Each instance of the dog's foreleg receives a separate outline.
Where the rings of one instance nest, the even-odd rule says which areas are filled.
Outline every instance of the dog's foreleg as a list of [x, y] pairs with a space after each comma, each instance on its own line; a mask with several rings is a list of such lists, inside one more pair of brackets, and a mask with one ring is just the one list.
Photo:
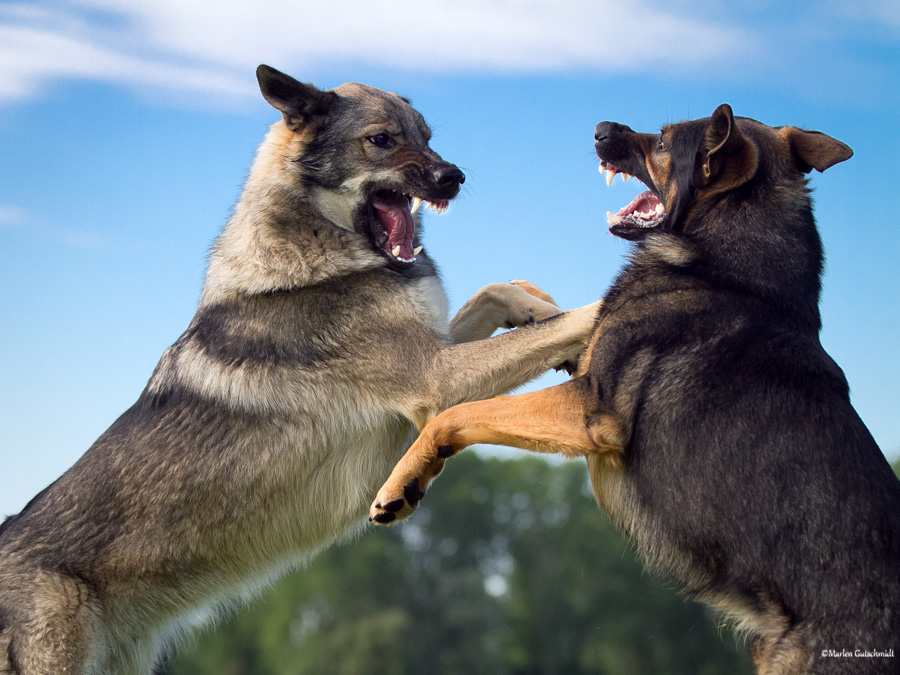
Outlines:
[[463, 306], [450, 322], [449, 327], [453, 343], [461, 343], [488, 338], [499, 328], [511, 328], [523, 326], [552, 317], [562, 312], [550, 296], [537, 287], [526, 281], [512, 281], [508, 283], [497, 283], [484, 286], [469, 300]]
[[595, 323], [595, 317], [602, 303], [598, 302], [557, 315], [543, 321], [486, 339], [447, 346], [434, 354], [424, 378], [428, 388], [424, 401], [420, 398], [406, 413], [420, 428], [439, 412], [459, 403], [484, 399], [503, 394], [533, 379], [544, 372], [567, 361], [573, 361], [587, 348]]
[[478, 443], [510, 446], [542, 453], [560, 453], [571, 457], [622, 451], [624, 441], [620, 426], [612, 416], [589, 412], [585, 404], [590, 399], [585, 378], [577, 378], [561, 385], [531, 393], [462, 404], [451, 408], [438, 415], [425, 426], [417, 440], [395, 467], [390, 477], [378, 493], [370, 511], [370, 519], [379, 524], [384, 524], [407, 517], [415, 508], [429, 482], [440, 472], [447, 458], [469, 446]]

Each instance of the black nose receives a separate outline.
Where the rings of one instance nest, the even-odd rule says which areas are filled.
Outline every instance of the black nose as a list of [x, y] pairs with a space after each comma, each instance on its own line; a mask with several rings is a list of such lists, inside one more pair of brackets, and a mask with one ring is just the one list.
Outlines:
[[448, 188], [454, 186], [459, 186], [465, 182], [465, 175], [457, 166], [450, 164], [442, 166], [434, 171], [433, 175], [436, 183], [441, 187]]
[[630, 127], [613, 122], [605, 121], [596, 125], [594, 137], [596, 142], [606, 142], [612, 137], [618, 134], [631, 131]]

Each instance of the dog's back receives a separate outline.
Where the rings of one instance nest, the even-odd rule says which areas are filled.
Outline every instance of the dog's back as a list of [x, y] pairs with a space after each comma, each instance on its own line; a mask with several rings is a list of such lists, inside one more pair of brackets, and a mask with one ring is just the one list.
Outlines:
[[[682, 216], [665, 231], [643, 233], [632, 259], [606, 299], [587, 377], [605, 385], [601, 402], [613, 401], [630, 436], [621, 457], [589, 457], [597, 497], [635, 541], [646, 562], [679, 580], [688, 594], [718, 608], [756, 636], [755, 658], [761, 673], [896, 673], [896, 662], [889, 658], [831, 658], [832, 652], [889, 650], [900, 636], [900, 483], [850, 402], [847, 379], [820, 345], [818, 301], [822, 256], [807, 189], [787, 141], [788, 133], [748, 120], [731, 120], [733, 133], [745, 139], [747, 149], [733, 148], [721, 169], [729, 186], [698, 185], [697, 142], [726, 120], [713, 118], [669, 127], [662, 135], [674, 159], [688, 157], [687, 178], [670, 175], [668, 211]], [[845, 159], [844, 150], [835, 146], [831, 152]]]

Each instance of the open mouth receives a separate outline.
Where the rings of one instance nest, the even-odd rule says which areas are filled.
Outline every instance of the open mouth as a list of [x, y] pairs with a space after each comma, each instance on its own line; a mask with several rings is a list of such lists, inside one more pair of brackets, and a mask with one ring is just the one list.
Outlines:
[[[627, 205], [614, 214], [608, 211], [607, 216], [610, 232], [614, 235], [629, 240], [635, 240], [640, 239], [653, 230], [659, 228], [665, 219], [667, 214], [661, 201], [652, 191], [647, 190], [636, 197]], [[601, 161], [599, 169], [601, 173], [606, 172], [606, 182], [609, 187], [615, 175], [620, 173], [625, 181], [633, 176], [622, 171], [619, 167], [605, 161]]]
[[374, 244], [390, 261], [406, 265], [412, 265], [421, 251], [421, 246], [414, 247], [416, 225], [412, 215], [423, 205], [440, 214], [447, 209], [449, 202], [445, 200], [426, 201], [420, 197], [408, 195], [394, 190], [378, 190], [370, 197], [368, 205], [369, 223]]

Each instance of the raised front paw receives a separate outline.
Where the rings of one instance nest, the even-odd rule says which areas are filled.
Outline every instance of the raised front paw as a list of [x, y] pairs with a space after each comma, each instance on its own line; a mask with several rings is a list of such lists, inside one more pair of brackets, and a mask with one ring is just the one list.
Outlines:
[[550, 296], [537, 287], [527, 281], [518, 280], [505, 284], [495, 284], [496, 299], [504, 318], [501, 325], [507, 328], [520, 327], [552, 317], [562, 312]]
[[369, 520], [380, 525], [385, 525], [398, 520], [402, 520], [409, 516], [417, 506], [424, 494], [420, 487], [419, 480], [415, 478], [405, 485], [396, 487], [389, 483], [382, 487], [370, 508]]
[[386, 525], [406, 518], [413, 512], [424, 495], [427, 486], [442, 470], [446, 458], [455, 453], [451, 446], [440, 446], [432, 450], [427, 449], [417, 441], [397, 465], [388, 479], [378, 492], [369, 512], [369, 520], [380, 525]]

